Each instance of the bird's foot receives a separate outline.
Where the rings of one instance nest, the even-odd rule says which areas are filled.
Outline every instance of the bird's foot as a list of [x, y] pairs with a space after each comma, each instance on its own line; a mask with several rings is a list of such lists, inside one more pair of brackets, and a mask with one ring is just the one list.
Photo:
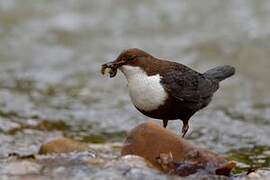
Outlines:
[[182, 138], [184, 138], [189, 128], [189, 126], [188, 122], [183, 121], [182, 132]]
[[163, 127], [166, 128], [168, 123], [168, 120], [163, 120]]

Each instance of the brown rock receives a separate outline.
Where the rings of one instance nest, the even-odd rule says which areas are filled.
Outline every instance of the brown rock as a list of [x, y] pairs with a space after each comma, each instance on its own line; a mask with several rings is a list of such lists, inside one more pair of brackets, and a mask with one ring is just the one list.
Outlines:
[[[140, 156], [151, 162], [154, 166], [161, 170], [168, 172], [172, 172], [172, 168], [178, 164], [174, 162], [188, 162], [187, 164], [197, 168], [207, 167], [211, 167], [222, 168], [224, 164], [226, 165], [227, 161], [223, 157], [204, 149], [196, 147], [184, 139], [164, 128], [151, 122], [147, 122], [140, 125], [133, 129], [128, 136], [123, 146], [121, 154], [124, 155], [131, 154]], [[170, 159], [170, 155], [173, 160], [172, 164]], [[169, 158], [164, 158], [167, 154]], [[213, 171], [215, 174], [215, 169]]]
[[71, 139], [65, 138], [61, 138], [53, 140], [52, 140], [44, 144], [42, 144], [39, 150], [39, 153], [37, 154], [51, 154], [62, 153], [79, 152], [85, 151], [89, 150], [89, 147], [85, 144]]

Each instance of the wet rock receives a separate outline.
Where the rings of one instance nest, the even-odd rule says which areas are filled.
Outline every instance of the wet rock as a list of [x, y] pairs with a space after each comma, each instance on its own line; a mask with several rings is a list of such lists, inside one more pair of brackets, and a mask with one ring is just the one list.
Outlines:
[[216, 169], [215, 172], [217, 175], [222, 175], [229, 176], [233, 168], [234, 169], [236, 167], [236, 163], [232, 161], [230, 161], [226, 163]]
[[270, 168], [260, 168], [262, 169], [258, 169], [251, 172], [245, 173], [243, 173], [235, 175], [233, 179], [240, 180], [248, 180], [246, 179], [251, 180], [268, 180], [270, 176]]
[[147, 168], [145, 169], [153, 168], [153, 165], [149, 162], [147, 161], [143, 158], [139, 156], [133, 155], [125, 155], [127, 156], [122, 156], [111, 161], [106, 164], [105, 168], [108, 168], [113, 167], [117, 169], [117, 168], [122, 169], [128, 169], [126, 170], [133, 168]]
[[71, 139], [65, 138], [61, 138], [53, 140], [52, 140], [46, 143], [42, 144], [39, 150], [38, 154], [47, 154], [64, 153], [77, 152], [88, 151], [89, 149], [88, 145]]
[[259, 169], [254, 172], [253, 172], [249, 174], [245, 177], [246, 176], [242, 176], [243, 179], [246, 178], [252, 179], [265, 180], [269, 179], [270, 175], [270, 168], [262, 168], [264, 169]]
[[111, 161], [107, 163], [103, 169], [97, 172], [93, 175], [91, 179], [110, 179], [114, 180], [123, 179], [131, 179], [135, 180], [150, 179], [168, 179], [168, 176], [165, 175], [159, 171], [153, 168], [152, 165], [143, 158], [135, 155], [126, 155]]
[[0, 174], [3, 175], [19, 175], [34, 174], [39, 173], [42, 167], [39, 163], [38, 165], [36, 162], [33, 161], [24, 160], [20, 161], [12, 161], [4, 163], [0, 165]]
[[130, 154], [137, 155], [143, 157], [150, 162], [158, 169], [170, 174], [177, 174], [182, 176], [186, 176], [197, 172], [203, 169], [211, 174], [228, 175], [235, 166], [235, 163], [229, 162], [221, 156], [207, 150], [200, 148], [196, 147], [190, 143], [186, 140], [176, 135], [168, 130], [153, 123], [148, 122], [140, 125], [135, 128], [131, 131], [124, 144], [121, 154], [126, 155]]

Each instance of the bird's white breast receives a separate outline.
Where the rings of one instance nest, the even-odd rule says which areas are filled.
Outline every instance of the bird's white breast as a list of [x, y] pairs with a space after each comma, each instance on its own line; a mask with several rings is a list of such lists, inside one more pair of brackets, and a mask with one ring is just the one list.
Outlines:
[[125, 65], [120, 68], [120, 69], [124, 74], [126, 77], [128, 81], [128, 86], [131, 99], [134, 105], [138, 108], [145, 111], [151, 111], [156, 109], [161, 105], [163, 105], [167, 98], [167, 94], [161, 84], [160, 81], [161, 78], [159, 74], [151, 76], [149, 76], [139, 67]]

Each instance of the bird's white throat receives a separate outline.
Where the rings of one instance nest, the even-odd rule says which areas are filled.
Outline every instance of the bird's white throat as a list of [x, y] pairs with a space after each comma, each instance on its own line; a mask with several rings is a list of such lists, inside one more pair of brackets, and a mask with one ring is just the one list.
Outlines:
[[141, 110], [146, 111], [151, 111], [156, 109], [161, 105], [163, 105], [166, 100], [168, 95], [167, 94], [160, 82], [161, 78], [159, 74], [151, 76], [149, 76], [139, 67], [130, 66], [126, 65], [124, 65], [119, 69], [122, 71], [126, 78], [128, 82], [128, 87], [131, 99], [134, 105]]

